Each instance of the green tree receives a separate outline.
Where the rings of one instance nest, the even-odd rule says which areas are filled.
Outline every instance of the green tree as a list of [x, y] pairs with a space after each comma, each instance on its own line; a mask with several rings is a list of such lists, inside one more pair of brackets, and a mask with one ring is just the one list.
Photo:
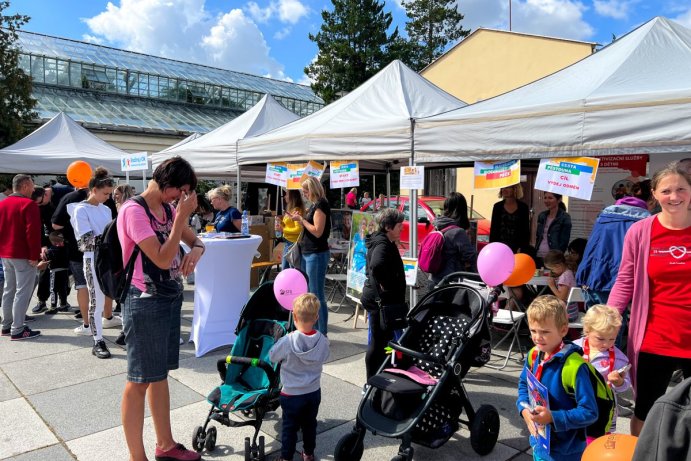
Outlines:
[[4, 12], [9, 6], [9, 1], [0, 1], [0, 148], [13, 143], [22, 138], [25, 133], [25, 125], [38, 116], [33, 110], [37, 101], [31, 97], [32, 82], [30, 76], [26, 75], [19, 67], [19, 52], [15, 45], [17, 38], [17, 30], [23, 25], [29, 21], [30, 17], [18, 14], [5, 16]]
[[448, 44], [468, 35], [469, 31], [462, 28], [461, 22], [464, 16], [457, 11], [457, 0], [402, 0], [402, 4], [406, 10], [409, 19], [405, 27], [412, 47], [411, 66], [417, 70], [424, 68], [444, 53], [445, 49]]
[[305, 68], [305, 72], [313, 81], [312, 88], [327, 104], [338, 98], [342, 93], [351, 91], [375, 74], [391, 60], [388, 48], [391, 43], [398, 40], [398, 31], [397, 27], [390, 36], [388, 30], [392, 22], [391, 12], [383, 12], [384, 4], [376, 0], [332, 0], [333, 11], [322, 11], [323, 22], [320, 31], [315, 35], [309, 33], [309, 39], [317, 44], [318, 52], [316, 60]]

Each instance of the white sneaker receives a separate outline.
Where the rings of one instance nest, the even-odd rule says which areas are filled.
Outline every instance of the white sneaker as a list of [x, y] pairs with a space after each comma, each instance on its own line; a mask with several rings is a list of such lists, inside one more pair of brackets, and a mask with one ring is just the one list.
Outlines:
[[73, 330], [75, 334], [79, 335], [88, 336], [92, 336], [91, 330], [90, 327], [86, 327], [82, 324]]
[[113, 328], [121, 328], [122, 326], [122, 319], [120, 316], [116, 316], [114, 315], [111, 319], [103, 318], [102, 321], [102, 328], [106, 329]]

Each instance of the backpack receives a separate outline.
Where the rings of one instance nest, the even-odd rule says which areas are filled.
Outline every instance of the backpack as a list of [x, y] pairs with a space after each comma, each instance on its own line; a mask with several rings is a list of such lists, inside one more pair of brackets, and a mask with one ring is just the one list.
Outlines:
[[[117, 219], [114, 219], [106, 225], [102, 234], [96, 237], [94, 253], [94, 267], [98, 283], [105, 296], [122, 303], [125, 297], [133, 275], [134, 266], [141, 249], [136, 245], [126, 266], [123, 266], [122, 249], [117, 230]], [[139, 195], [130, 199], [143, 207], [149, 219], [154, 219], [144, 198]], [[172, 218], [172, 212], [169, 207], [164, 206], [168, 221]]]
[[[586, 436], [596, 438], [600, 437], [610, 432], [616, 406], [614, 392], [597, 369], [594, 368], [590, 362], [581, 359], [580, 353], [572, 353], [567, 356], [561, 372], [562, 385], [567, 394], [575, 397], [575, 386], [577, 372], [580, 365], [584, 363], [589, 371], [589, 376], [595, 398], [598, 411], [598, 419], [585, 429]], [[537, 349], [533, 348], [528, 357], [528, 367], [532, 370], [534, 362], [539, 355]]]
[[446, 226], [442, 231], [436, 230], [429, 233], [423, 240], [420, 245], [418, 256], [418, 264], [420, 269], [424, 272], [434, 274], [440, 271], [443, 267], [444, 259], [443, 261], [444, 236], [447, 230], [460, 227], [454, 225]]

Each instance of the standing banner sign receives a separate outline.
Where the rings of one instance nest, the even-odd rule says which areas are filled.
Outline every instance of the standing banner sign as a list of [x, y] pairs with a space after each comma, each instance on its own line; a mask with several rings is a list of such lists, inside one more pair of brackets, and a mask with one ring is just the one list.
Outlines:
[[374, 233], [376, 226], [374, 220], [374, 214], [364, 212], [352, 211], [352, 229], [350, 233], [350, 239], [348, 265], [346, 285], [346, 293], [352, 297], [358, 299], [361, 297], [363, 288], [366, 278], [366, 258], [367, 250], [365, 241], [366, 235]]
[[282, 187], [286, 187], [287, 183], [288, 173], [288, 168], [286, 163], [267, 163], [267, 167], [266, 171], [265, 182], [271, 184]]
[[304, 171], [307, 166], [307, 163], [301, 163], [299, 164], [287, 164], [287, 178], [286, 189], [291, 190], [301, 190], [302, 176]]
[[424, 166], [402, 166], [400, 173], [400, 189], [416, 190], [417, 189], [424, 189]]
[[317, 178], [319, 180], [321, 180], [321, 177], [326, 168], [326, 164], [323, 165], [315, 161], [310, 160], [304, 170], [300, 179], [300, 182], [302, 182], [310, 176]]
[[415, 286], [417, 281], [418, 258], [411, 258], [403, 257], [402, 260], [404, 267], [405, 278], [407, 286]]
[[330, 161], [330, 189], [357, 187], [359, 186], [359, 161]]
[[563, 158], [541, 159], [535, 185], [536, 189], [568, 196], [586, 200], [590, 200], [595, 182], [599, 162], [599, 158], [583, 157], [575, 157], [571, 158]]
[[476, 161], [474, 164], [474, 189], [486, 189], [501, 188], [511, 186], [520, 183], [520, 160], [510, 160], [502, 162], [484, 162]]
[[126, 172], [131, 171], [148, 170], [148, 156], [147, 152], [139, 152], [137, 153], [127, 154], [121, 156], [121, 171]]

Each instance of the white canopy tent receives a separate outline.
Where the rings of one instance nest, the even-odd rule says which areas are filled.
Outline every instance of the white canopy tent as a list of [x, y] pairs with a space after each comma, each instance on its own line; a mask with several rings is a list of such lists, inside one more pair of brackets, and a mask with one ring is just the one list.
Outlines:
[[691, 77], [691, 31], [665, 18], [655, 18], [598, 52], [558, 72], [510, 92], [470, 106], [417, 121], [415, 130], [416, 158], [422, 163], [470, 161], [488, 159], [542, 158], [560, 156], [595, 156], [634, 153], [658, 153], [691, 152]]
[[152, 163], [154, 168], [166, 159], [179, 155], [189, 161], [199, 176], [208, 177], [228, 176], [237, 169], [236, 157], [238, 140], [248, 137], [256, 136], [278, 127], [282, 126], [299, 118], [296, 114], [285, 108], [270, 95], [265, 95], [258, 103], [249, 110], [231, 121], [202, 136], [184, 143], [171, 147], [152, 156]]
[[170, 150], [179, 148], [181, 146], [202, 136], [202, 134], [197, 132], [193, 132], [192, 134], [183, 139], [177, 143], [161, 151], [160, 152], [160, 153], [164, 153]]
[[50, 120], [30, 134], [14, 144], [0, 150], [0, 172], [7, 173], [48, 174], [65, 174], [66, 170], [70, 163], [77, 160], [83, 160], [89, 163], [92, 167], [103, 166], [112, 174], [116, 175], [121, 174], [121, 156], [128, 153], [113, 146], [102, 140], [88, 131], [64, 113], [60, 112]]

